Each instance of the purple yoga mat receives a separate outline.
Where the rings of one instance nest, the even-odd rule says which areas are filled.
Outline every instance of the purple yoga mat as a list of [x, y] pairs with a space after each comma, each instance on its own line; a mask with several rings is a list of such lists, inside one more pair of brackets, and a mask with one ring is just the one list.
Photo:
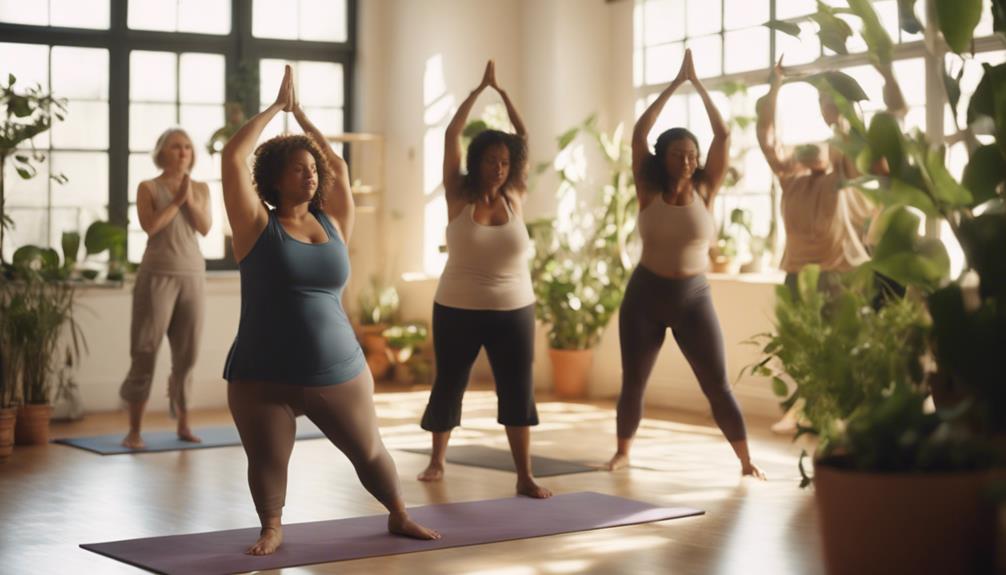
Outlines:
[[386, 532], [387, 515], [381, 515], [284, 525], [284, 544], [272, 555], [255, 557], [243, 553], [257, 539], [259, 528], [253, 528], [128, 540], [80, 545], [85, 549], [152, 571], [166, 574], [213, 575], [271, 569], [480, 544], [666, 520], [704, 514], [702, 510], [682, 507], [666, 508], [628, 499], [591, 492], [577, 492], [540, 500], [518, 497], [481, 501], [432, 505], [410, 509], [411, 516], [417, 521], [442, 533], [443, 539], [436, 541], [422, 541], [393, 536]]

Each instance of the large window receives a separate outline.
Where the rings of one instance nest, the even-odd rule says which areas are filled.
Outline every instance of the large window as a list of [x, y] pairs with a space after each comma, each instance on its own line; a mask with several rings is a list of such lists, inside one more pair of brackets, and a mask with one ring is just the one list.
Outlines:
[[[839, 56], [820, 44], [816, 25], [802, 20], [817, 9], [815, 0], [636, 0], [634, 19], [634, 75], [637, 116], [662, 91], [677, 72], [685, 48], [692, 49], [698, 75], [704, 78], [724, 116], [754, 116], [754, 102], [764, 93], [771, 64], [784, 54], [784, 65], [805, 75], [826, 69], [841, 70], [856, 79], [873, 99], [861, 105], [867, 119], [885, 106], [881, 99], [883, 80], [869, 62], [865, 45], [857, 35], [848, 42], [849, 55]], [[927, 75], [927, 55], [921, 33], [909, 34], [901, 30], [897, 0], [876, 0], [872, 3], [884, 28], [896, 44], [894, 69], [909, 107], [904, 128], [927, 130], [926, 119], [933, 116], [931, 108], [944, 108], [942, 79]], [[748, 208], [753, 214], [755, 233], [767, 234], [774, 208], [769, 196], [774, 181], [757, 145], [753, 126], [733, 127], [732, 164], [741, 176], [736, 186], [719, 194], [715, 213], [722, 221], [734, 207]], [[781, 142], [787, 146], [828, 140], [832, 133], [819, 114], [817, 91], [807, 83], [785, 83], [779, 94], [777, 129]], [[696, 133], [705, 149], [712, 137], [701, 102], [686, 86], [670, 100], [651, 135], [654, 140], [665, 127], [684, 126]], [[981, 75], [980, 62], [998, 63], [1006, 60], [1001, 44], [976, 42], [977, 55], [968, 63], [962, 82], [962, 98], [957, 112], [962, 115]], [[963, 143], [950, 147], [948, 165], [958, 175], [968, 159]], [[800, 21], [800, 38], [762, 26], [770, 20]], [[993, 35], [989, 0], [985, 2], [975, 37], [981, 39]], [[958, 132], [948, 105], [942, 126], [931, 127], [930, 134], [940, 137]], [[959, 249], [945, 233], [956, 271], [962, 263]], [[747, 91], [727, 97], [724, 90], [739, 83], [747, 86]], [[915, 12], [925, 26], [925, 2], [919, 2]], [[957, 56], [947, 56], [952, 71], [960, 65]], [[857, 30], [859, 19], [840, 13]], [[825, 0], [826, 5], [845, 6], [841, 0]]]
[[[8, 260], [16, 247], [27, 244], [59, 246], [62, 231], [83, 230], [94, 220], [106, 219], [129, 228], [128, 259], [138, 262], [147, 243], [134, 209], [138, 182], [158, 175], [150, 154], [159, 134], [169, 127], [182, 127], [192, 136], [197, 158], [192, 177], [210, 184], [215, 222], [208, 236], [199, 240], [210, 269], [231, 269], [219, 178], [219, 158], [205, 151], [211, 134], [225, 124], [224, 102], [239, 99], [252, 114], [260, 102], [271, 102], [284, 62], [295, 65], [304, 105], [323, 132], [334, 134], [345, 130], [351, 89], [348, 70], [354, 59], [353, 30], [354, 0], [37, 0], [29, 1], [0, 0], [0, 76], [16, 75], [19, 89], [37, 84], [68, 102], [67, 119], [34, 140], [44, 160], [35, 179], [21, 180], [12, 169], [6, 175], [7, 207], [16, 227], [5, 247]], [[297, 129], [282, 115], [269, 126], [267, 136]], [[258, 70], [264, 91], [245, 78], [234, 82], [238, 69]], [[48, 176], [66, 175], [64, 184]]]

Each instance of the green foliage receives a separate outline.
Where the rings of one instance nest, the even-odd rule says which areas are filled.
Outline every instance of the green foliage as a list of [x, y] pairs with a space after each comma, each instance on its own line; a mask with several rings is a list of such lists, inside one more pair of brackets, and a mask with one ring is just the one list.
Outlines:
[[935, 4], [938, 26], [945, 40], [952, 50], [958, 54], [966, 52], [970, 47], [974, 30], [980, 20], [983, 0], [935, 0]]
[[109, 257], [107, 278], [112, 281], [123, 281], [126, 265], [126, 245], [127, 233], [126, 228], [102, 221], [96, 221], [89, 226], [85, 233], [84, 244], [87, 255], [90, 256], [109, 251]]
[[560, 183], [557, 193], [560, 206], [565, 198], [577, 198], [580, 190], [591, 186], [581, 175], [587, 171], [579, 142], [585, 138], [594, 143], [606, 163], [609, 176], [595, 203], [578, 206], [568, 217], [540, 220], [527, 224], [534, 246], [531, 274], [536, 296], [536, 316], [548, 326], [549, 345], [556, 349], [586, 349], [596, 346], [611, 317], [620, 305], [631, 268], [628, 252], [631, 234], [635, 227], [637, 205], [631, 171], [631, 154], [620, 125], [610, 136], [597, 128], [595, 118], [591, 117], [558, 137], [559, 150], [551, 168], [559, 175]]
[[853, 13], [861, 19], [863, 25], [862, 36], [868, 47], [868, 56], [874, 64], [886, 67], [891, 64], [893, 55], [893, 43], [890, 37], [882, 25], [870, 0], [848, 0], [849, 7]]
[[819, 35], [822, 45], [839, 54], [849, 54], [846, 45], [848, 39], [854, 33], [848, 23], [838, 17], [839, 12], [818, 0], [817, 5], [817, 12], [810, 15], [810, 19], [819, 25]]
[[377, 276], [372, 276], [369, 286], [363, 289], [358, 296], [359, 314], [359, 321], [361, 325], [373, 325], [386, 324], [394, 320], [397, 316], [400, 304], [399, 294], [393, 285], [383, 285]]
[[824, 290], [818, 266], [808, 266], [799, 274], [797, 291], [793, 292], [786, 286], [777, 287], [774, 333], [757, 335], [753, 340], [761, 345], [764, 359], [750, 369], [752, 374], [773, 377], [773, 389], [783, 397], [783, 406], [787, 409], [799, 401], [803, 404], [809, 432], [820, 436], [820, 454], [830, 454], [832, 442], [841, 436], [845, 423], [864, 406], [875, 403], [898, 386], [915, 386], [922, 382], [923, 373], [921, 361], [926, 348], [927, 323], [923, 303], [910, 299], [891, 298], [878, 312], [871, 305], [874, 294], [872, 283], [853, 273], [842, 279], [843, 283]]
[[[6, 85], [0, 83], [0, 107], [3, 111], [3, 117], [0, 123], [0, 264], [3, 264], [3, 241], [7, 230], [12, 228], [14, 222], [7, 214], [5, 208], [5, 169], [8, 158], [12, 161], [15, 170], [22, 179], [32, 179], [37, 173], [36, 163], [44, 161], [44, 156], [37, 152], [34, 147], [33, 138], [49, 129], [54, 121], [62, 121], [66, 112], [66, 101], [44, 93], [39, 85], [25, 89], [22, 94], [15, 90], [16, 77], [10, 73]], [[30, 151], [17, 147], [26, 141], [32, 145]], [[57, 182], [64, 183], [67, 179], [61, 175], [52, 175]]]
[[910, 34], [917, 34], [923, 32], [924, 28], [917, 16], [915, 10], [916, 0], [898, 0], [899, 13], [899, 17], [901, 24], [901, 28], [906, 32]]

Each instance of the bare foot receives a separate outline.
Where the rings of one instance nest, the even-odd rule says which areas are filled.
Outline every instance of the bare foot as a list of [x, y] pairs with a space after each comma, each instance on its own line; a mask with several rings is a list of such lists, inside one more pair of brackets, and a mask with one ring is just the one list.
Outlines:
[[389, 515], [388, 524], [388, 529], [390, 533], [416, 539], [427, 540], [437, 540], [442, 538], [440, 533], [432, 529], [427, 528], [412, 521], [406, 513]]
[[179, 428], [177, 431], [177, 435], [180, 440], [188, 442], [197, 443], [201, 443], [202, 439], [193, 434], [191, 430], [187, 427], [183, 428]]
[[444, 473], [444, 469], [443, 464], [431, 462], [426, 469], [417, 476], [417, 480], [425, 482], [434, 482], [442, 480]]
[[527, 477], [529, 478], [518, 479], [516, 490], [518, 494], [533, 498], [543, 499], [551, 497], [553, 495], [550, 490], [537, 484], [532, 477]]
[[278, 527], [264, 527], [260, 532], [260, 536], [257, 542], [246, 551], [247, 554], [259, 556], [273, 554], [283, 541], [282, 529]]
[[742, 463], [742, 476], [750, 476], [763, 481], [767, 480], [767, 477], [763, 471], [752, 463], [748, 462], [746, 463]]
[[606, 465], [606, 470], [613, 471], [628, 467], [630, 463], [628, 453], [617, 452]]
[[122, 440], [121, 445], [130, 449], [141, 449], [145, 448], [145, 444], [139, 432], [129, 432], [126, 437]]

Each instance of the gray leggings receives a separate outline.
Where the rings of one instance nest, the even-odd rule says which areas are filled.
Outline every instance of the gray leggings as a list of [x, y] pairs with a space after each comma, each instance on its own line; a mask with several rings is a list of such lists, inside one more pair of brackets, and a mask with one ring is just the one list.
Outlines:
[[351, 462], [363, 486], [389, 510], [401, 505], [398, 476], [394, 462], [381, 441], [373, 399], [373, 379], [368, 368], [347, 382], [324, 386], [306, 386], [260, 381], [231, 381], [228, 385], [228, 403], [248, 459], [248, 479], [253, 500], [259, 515], [263, 519], [281, 516], [286, 494], [288, 463], [294, 446], [297, 415], [305, 414]]
[[202, 274], [184, 275], [161, 274], [142, 270], [137, 274], [133, 294], [131, 329], [131, 363], [129, 371], [120, 388], [120, 398], [130, 402], [143, 402], [149, 398], [157, 355], [163, 339], [167, 335], [171, 352], [171, 371], [168, 381], [168, 395], [172, 414], [179, 410], [185, 411], [201, 338], [205, 306], [205, 279]]
[[659, 276], [640, 265], [632, 274], [619, 313], [619, 328], [623, 377], [622, 388], [617, 407], [617, 432], [619, 438], [627, 439], [634, 436], [642, 418], [644, 390], [669, 328], [698, 380], [702, 390], [709, 401], [714, 419], [726, 438], [732, 442], [744, 440], [746, 436], [745, 424], [739, 407], [732, 393], [726, 372], [723, 338], [711, 299], [709, 286], [704, 275], [672, 279]]

